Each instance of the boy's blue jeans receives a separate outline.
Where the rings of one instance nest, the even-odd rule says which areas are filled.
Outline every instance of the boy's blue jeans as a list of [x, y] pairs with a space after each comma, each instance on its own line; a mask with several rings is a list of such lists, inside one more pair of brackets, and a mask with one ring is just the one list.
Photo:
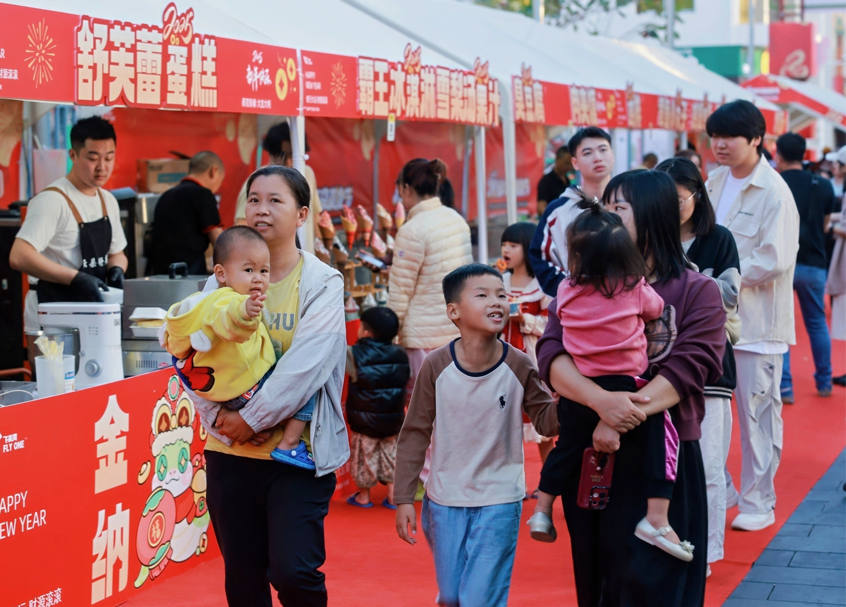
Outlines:
[[522, 502], [480, 507], [456, 507], [442, 506], [433, 502], [426, 496], [423, 501], [421, 521], [422, 530], [433, 553], [439, 591], [438, 606], [450, 607], [506, 607], [516, 549], [522, 507]]
[[[824, 296], [827, 271], [822, 268], [796, 264], [793, 285], [797, 294], [804, 323], [809, 336], [815, 368], [814, 378], [817, 390], [832, 390], [831, 342], [830, 335], [825, 316]], [[793, 395], [793, 387], [790, 366], [790, 356], [788, 351], [783, 358], [783, 370], [780, 388], [782, 395]]]

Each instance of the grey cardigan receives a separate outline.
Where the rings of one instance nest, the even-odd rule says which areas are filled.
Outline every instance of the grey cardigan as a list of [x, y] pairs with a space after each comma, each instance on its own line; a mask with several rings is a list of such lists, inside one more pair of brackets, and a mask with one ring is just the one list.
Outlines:
[[[290, 348], [277, 363], [274, 371], [261, 389], [239, 413], [251, 428], [257, 432], [273, 427], [292, 416], [316, 393], [315, 407], [311, 424], [311, 443], [318, 477], [331, 473], [347, 461], [350, 453], [346, 425], [342, 412], [341, 397], [345, 371], [346, 335], [343, 301], [344, 281], [340, 273], [307, 252], [300, 251], [304, 261], [299, 288], [298, 322]], [[232, 445], [231, 439], [220, 435], [213, 427], [221, 405], [191, 394], [203, 425], [208, 432], [226, 445]], [[212, 275], [204, 290], [217, 288], [216, 280]]]

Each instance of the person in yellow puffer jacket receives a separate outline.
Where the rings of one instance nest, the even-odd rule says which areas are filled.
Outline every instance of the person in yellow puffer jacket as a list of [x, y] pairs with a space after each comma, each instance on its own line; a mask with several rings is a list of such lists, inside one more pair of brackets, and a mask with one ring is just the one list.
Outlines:
[[[244, 407], [260, 388], [275, 366], [277, 354], [269, 333], [262, 321], [270, 270], [270, 256], [267, 244], [255, 229], [244, 226], [235, 226], [222, 233], [214, 246], [214, 271], [220, 288], [212, 291], [196, 293], [171, 307], [160, 331], [160, 342], [174, 358], [175, 369], [186, 386], [196, 394], [220, 403], [229, 410], [238, 410]], [[310, 401], [287, 422], [282, 439], [271, 455], [275, 460], [302, 468], [314, 470], [313, 460], [301, 436], [311, 418], [314, 403]]]

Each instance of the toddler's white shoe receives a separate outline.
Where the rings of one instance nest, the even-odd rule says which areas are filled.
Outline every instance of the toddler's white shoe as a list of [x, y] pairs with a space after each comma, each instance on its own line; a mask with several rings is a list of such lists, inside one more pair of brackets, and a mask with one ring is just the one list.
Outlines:
[[551, 543], [556, 541], [557, 537], [557, 532], [550, 516], [543, 512], [536, 512], [527, 522], [530, 528], [530, 534], [533, 539], [542, 542]]
[[687, 541], [683, 541], [679, 544], [675, 544], [667, 540], [664, 536], [668, 534], [673, 529], [668, 526], [655, 529], [644, 517], [638, 524], [635, 531], [635, 535], [640, 539], [654, 546], [683, 561], [688, 562], [692, 561], [694, 546]]

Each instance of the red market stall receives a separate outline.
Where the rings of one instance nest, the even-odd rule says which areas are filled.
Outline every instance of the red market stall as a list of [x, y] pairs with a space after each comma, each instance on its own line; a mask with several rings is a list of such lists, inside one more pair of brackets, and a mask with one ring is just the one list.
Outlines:
[[[3, 605], [117, 605], [163, 579], [171, 578], [219, 554], [205, 501], [204, 431], [192, 404], [171, 369], [162, 370], [63, 395], [0, 407], [0, 564]], [[25, 183], [32, 179], [35, 117], [54, 105], [108, 106], [118, 134], [118, 161], [109, 188], [136, 184], [135, 160], [187, 144], [189, 154], [207, 148], [223, 151], [224, 160], [248, 169], [226, 171], [237, 189], [254, 163], [257, 140], [255, 114], [296, 115], [300, 104], [299, 60], [296, 50], [276, 45], [198, 1], [191, 7], [145, 2], [118, 7], [97, 1], [87, 3], [92, 10], [82, 15], [0, 3], [0, 184], [0, 208], [29, 194]], [[225, 30], [245, 35], [243, 40], [221, 35]]]
[[[624, 91], [562, 84], [536, 80], [532, 76], [531, 67], [523, 66], [522, 74], [513, 76], [512, 83], [516, 123], [524, 124], [582, 126], [597, 126], [610, 131], [617, 128], [634, 130], [659, 129], [698, 136], [704, 135], [707, 118], [720, 104], [709, 100], [707, 94], [701, 100], [685, 99], [680, 91], [673, 97], [636, 92], [630, 83]], [[762, 108], [769, 136], [777, 136], [787, 131], [787, 112]], [[700, 149], [701, 153], [708, 153], [708, 149]]]
[[789, 129], [794, 132], [799, 132], [809, 139], [817, 139], [817, 146], [814, 150], [809, 142], [809, 154], [813, 159], [823, 146], [824, 138], [820, 141], [817, 126], [826, 123], [835, 129], [846, 132], [846, 96], [836, 92], [813, 84], [775, 75], [760, 75], [746, 82], [743, 86], [761, 97], [786, 109], [789, 113]]

